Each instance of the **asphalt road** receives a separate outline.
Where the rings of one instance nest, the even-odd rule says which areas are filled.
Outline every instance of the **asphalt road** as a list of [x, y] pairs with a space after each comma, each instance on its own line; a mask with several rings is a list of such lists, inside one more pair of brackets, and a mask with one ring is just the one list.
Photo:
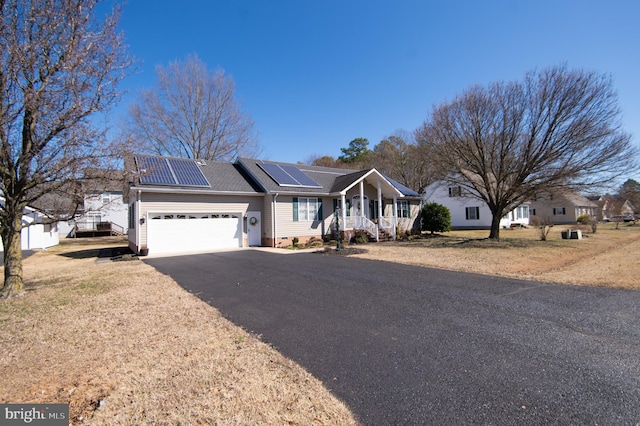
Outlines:
[[361, 422], [368, 425], [451, 424], [577, 424], [636, 425], [640, 423], [640, 292], [547, 284], [451, 272], [316, 253], [282, 254], [257, 250], [240, 250], [176, 257], [148, 258], [144, 261], [167, 274], [237, 324], [254, 333], [311, 372], [351, 408]]

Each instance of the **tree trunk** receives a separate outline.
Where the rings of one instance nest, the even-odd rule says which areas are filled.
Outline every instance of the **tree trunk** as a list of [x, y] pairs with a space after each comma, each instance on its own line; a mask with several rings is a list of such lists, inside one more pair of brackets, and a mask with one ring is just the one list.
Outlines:
[[6, 224], [2, 229], [1, 235], [4, 249], [4, 284], [0, 293], [2, 298], [8, 298], [18, 294], [23, 291], [23, 275], [22, 262], [21, 239], [22, 218], [20, 213], [14, 220]]
[[492, 212], [492, 217], [491, 228], [489, 238], [490, 239], [498, 241], [500, 240], [500, 221], [502, 217], [502, 213], [498, 213]]

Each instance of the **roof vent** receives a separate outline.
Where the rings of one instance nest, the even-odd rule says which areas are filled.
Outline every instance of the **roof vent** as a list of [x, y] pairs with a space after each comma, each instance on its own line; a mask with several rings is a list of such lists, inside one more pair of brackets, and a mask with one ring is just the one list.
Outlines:
[[202, 159], [195, 159], [196, 163], [200, 166], [206, 166], [206, 161]]

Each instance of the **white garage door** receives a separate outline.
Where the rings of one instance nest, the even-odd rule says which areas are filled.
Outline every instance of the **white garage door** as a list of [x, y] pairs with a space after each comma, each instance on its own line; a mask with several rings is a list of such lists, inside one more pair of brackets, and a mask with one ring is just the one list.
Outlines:
[[241, 214], [236, 213], [216, 214], [181, 214], [159, 213], [149, 215], [147, 231], [147, 244], [150, 254], [171, 253], [206, 250], [220, 248], [241, 247], [242, 239]]

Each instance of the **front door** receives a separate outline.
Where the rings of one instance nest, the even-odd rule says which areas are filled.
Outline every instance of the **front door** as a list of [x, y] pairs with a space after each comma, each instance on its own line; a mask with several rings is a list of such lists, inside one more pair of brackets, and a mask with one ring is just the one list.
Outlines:
[[258, 211], [249, 211], [247, 214], [247, 226], [248, 242], [249, 246], [261, 246], [261, 213]]
[[366, 218], [370, 218], [369, 211], [369, 204], [368, 197], [364, 195], [364, 200], [365, 201], [361, 202], [360, 195], [356, 195], [352, 197], [352, 203], [353, 211], [355, 216], [362, 216]]

